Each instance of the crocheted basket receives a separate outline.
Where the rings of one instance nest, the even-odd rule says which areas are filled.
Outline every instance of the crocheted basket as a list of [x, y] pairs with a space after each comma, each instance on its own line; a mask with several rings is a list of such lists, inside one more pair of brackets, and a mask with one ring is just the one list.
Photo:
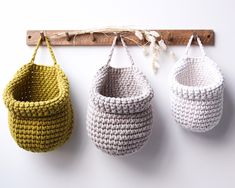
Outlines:
[[186, 56], [180, 59], [176, 64], [173, 70], [171, 84], [171, 102], [172, 110], [175, 121], [183, 127], [192, 131], [197, 132], [205, 132], [210, 130], [216, 126], [219, 122], [221, 118], [223, 109], [223, 98], [224, 80], [220, 70], [216, 64], [216, 63], [206, 56], [201, 42], [198, 36], [197, 39], [199, 45], [202, 53], [202, 57], [189, 57], [188, 52], [194, 36], [191, 37], [188, 44], [186, 50]]
[[148, 139], [151, 131], [152, 123], [152, 111], [150, 103], [153, 96], [153, 91], [149, 83], [143, 74], [135, 66], [132, 58], [122, 38], [120, 38], [132, 63], [132, 66], [127, 68], [114, 68], [109, 65], [117, 38], [115, 37], [107, 65], [103, 66], [97, 73], [95, 77], [91, 91], [87, 117], [87, 125], [88, 135], [96, 146], [104, 152], [114, 156], [126, 155], [135, 152], [141, 148]]
[[72, 131], [73, 115], [69, 93], [69, 83], [67, 78], [64, 73], [56, 62], [56, 60], [47, 37], [45, 37], [46, 43], [49, 49], [55, 66], [46, 66], [34, 64], [36, 54], [42, 39], [40, 38], [31, 61], [18, 70], [13, 79], [10, 81], [5, 90], [3, 98], [9, 112], [8, 115], [10, 132], [19, 146], [26, 150], [34, 152], [44, 152], [52, 150], [61, 145], [68, 139]]

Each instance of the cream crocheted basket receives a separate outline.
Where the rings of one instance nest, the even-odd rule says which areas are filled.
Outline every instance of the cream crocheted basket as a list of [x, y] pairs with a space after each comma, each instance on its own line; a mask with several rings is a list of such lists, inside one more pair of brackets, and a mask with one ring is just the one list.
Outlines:
[[189, 57], [188, 52], [194, 37], [192, 35], [186, 49], [186, 56], [180, 59], [176, 64], [173, 70], [171, 77], [171, 103], [172, 111], [175, 121], [183, 127], [192, 131], [197, 132], [205, 132], [210, 130], [216, 126], [219, 122], [221, 118], [223, 109], [223, 100], [224, 80], [220, 70], [215, 62], [214, 62], [209, 58], [206, 55], [199, 37], [197, 37], [197, 41], [200, 47], [202, 53], [202, 57]]
[[153, 96], [153, 91], [149, 83], [144, 75], [134, 64], [133, 60], [126, 46], [122, 37], [120, 38], [122, 43], [126, 50], [127, 54], [132, 62], [132, 66], [127, 68], [116, 68], [109, 66], [117, 38], [115, 37], [107, 65], [103, 66], [97, 73], [95, 77], [91, 91], [87, 117], [87, 125], [88, 135], [96, 146], [104, 152], [114, 156], [126, 155], [135, 152], [141, 148], [148, 139], [151, 131], [152, 123], [152, 111], [150, 103]]

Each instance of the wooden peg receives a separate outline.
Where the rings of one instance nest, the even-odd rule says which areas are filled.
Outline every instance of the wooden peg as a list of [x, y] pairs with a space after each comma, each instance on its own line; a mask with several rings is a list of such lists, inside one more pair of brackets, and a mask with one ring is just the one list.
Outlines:
[[72, 40], [71, 39], [71, 37], [69, 33], [67, 32], [65, 32], [67, 42], [68, 41]]
[[44, 32], [40, 32], [40, 35], [42, 39], [42, 41], [45, 41], [45, 37]]
[[172, 33], [169, 33], [168, 36], [167, 40], [170, 42], [173, 42], [173, 38], [174, 40]]
[[95, 42], [96, 40], [96, 39], [93, 32], [90, 33], [90, 34], [92, 42]]
[[116, 33], [117, 38], [116, 43], [117, 46], [121, 41], [121, 37], [120, 33]]
[[198, 34], [195, 32], [193, 32], [193, 42], [192, 40], [193, 44], [197, 44], [197, 42]]

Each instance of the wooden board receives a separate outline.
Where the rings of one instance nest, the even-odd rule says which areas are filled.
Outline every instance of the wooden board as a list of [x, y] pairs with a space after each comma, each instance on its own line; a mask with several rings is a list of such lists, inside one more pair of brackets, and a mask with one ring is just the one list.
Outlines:
[[[106, 31], [101, 32], [95, 31], [91, 35], [90, 33], [78, 34], [82, 30], [44, 30], [43, 32], [39, 30], [28, 30], [26, 40], [27, 45], [32, 46], [36, 45], [41, 32], [42, 33], [50, 38], [51, 45], [56, 46], [111, 46], [112, 42], [115, 35], [113, 32], [120, 33], [124, 36], [125, 42], [129, 45], [139, 45], [146, 44], [147, 41], [144, 40], [142, 41], [137, 38], [133, 32], [129, 31], [122, 30], [122, 31], [118, 30]], [[154, 30], [159, 32], [161, 36], [167, 45], [186, 45], [189, 39], [192, 34], [199, 36], [204, 46], [205, 45], [214, 45], [215, 35], [213, 30]], [[193, 41], [194, 46], [196, 43], [196, 41]], [[44, 41], [41, 45], [45, 45]]]

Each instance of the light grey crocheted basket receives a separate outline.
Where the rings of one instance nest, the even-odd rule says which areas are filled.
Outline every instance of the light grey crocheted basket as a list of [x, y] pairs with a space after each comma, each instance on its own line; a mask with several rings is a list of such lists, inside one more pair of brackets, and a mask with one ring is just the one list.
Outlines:
[[114, 156], [126, 155], [135, 152], [141, 148], [148, 139], [151, 132], [152, 122], [152, 111], [150, 102], [153, 96], [153, 91], [149, 83], [144, 75], [138, 68], [134, 66], [133, 60], [124, 42], [122, 37], [120, 38], [132, 63], [132, 66], [125, 68], [116, 68], [109, 66], [117, 38], [115, 37], [107, 65], [103, 66], [97, 73], [94, 80], [90, 95], [87, 118], [87, 125], [88, 135], [96, 146], [104, 152]]
[[219, 122], [221, 118], [223, 109], [223, 100], [224, 80], [220, 70], [215, 62], [214, 62], [209, 58], [206, 55], [199, 37], [197, 39], [199, 45], [202, 53], [202, 57], [189, 57], [188, 54], [189, 48], [193, 39], [192, 35], [186, 49], [186, 55], [178, 61], [173, 69], [171, 77], [171, 103], [172, 111], [175, 121], [183, 127], [192, 131], [197, 132], [205, 132], [210, 130], [216, 126]]

